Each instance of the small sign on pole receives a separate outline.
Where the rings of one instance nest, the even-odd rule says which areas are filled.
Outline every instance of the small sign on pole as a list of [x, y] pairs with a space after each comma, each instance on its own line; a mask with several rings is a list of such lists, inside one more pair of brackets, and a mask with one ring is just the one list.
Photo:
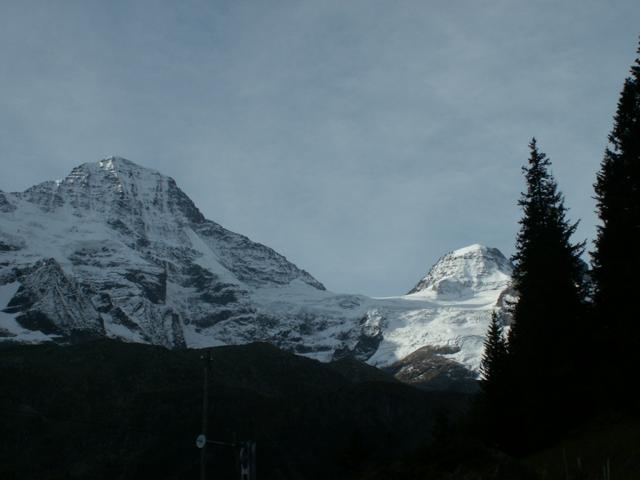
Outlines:
[[256, 476], [256, 446], [255, 442], [248, 441], [246, 442], [241, 442], [240, 445], [239, 457], [240, 463], [240, 480], [255, 480]]

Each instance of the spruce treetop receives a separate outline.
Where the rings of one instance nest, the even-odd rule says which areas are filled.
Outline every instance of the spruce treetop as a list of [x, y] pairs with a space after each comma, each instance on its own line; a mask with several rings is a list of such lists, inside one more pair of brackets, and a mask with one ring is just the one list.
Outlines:
[[496, 384], [500, 380], [504, 373], [506, 364], [507, 348], [503, 332], [503, 327], [497, 316], [495, 310], [491, 316], [491, 321], [489, 326], [484, 344], [484, 351], [481, 363], [480, 372], [481, 372], [483, 389], [490, 389], [490, 385]]
[[509, 352], [533, 369], [540, 354], [542, 344], [549, 351], [549, 364], [563, 356], [562, 352], [572, 341], [570, 337], [573, 329], [578, 328], [578, 319], [584, 300], [584, 291], [582, 277], [583, 270], [580, 257], [584, 249], [584, 243], [573, 244], [570, 239], [579, 224], [567, 221], [564, 199], [550, 170], [551, 163], [546, 154], [540, 151], [535, 138], [529, 143], [530, 153], [527, 164], [523, 169], [527, 189], [522, 194], [518, 203], [523, 213], [516, 241], [516, 252], [512, 258], [514, 265], [513, 282], [519, 298], [512, 307], [514, 323], [509, 335]]
[[[584, 252], [584, 243], [571, 244], [570, 239], [578, 226], [578, 222], [571, 224], [567, 221], [563, 195], [558, 190], [557, 184], [550, 171], [551, 163], [545, 153], [539, 151], [536, 140], [534, 137], [529, 144], [530, 154], [527, 165], [522, 168], [527, 188], [522, 194], [518, 204], [523, 209], [523, 215], [519, 222], [521, 227], [516, 240], [516, 252], [512, 259], [514, 263], [514, 281], [516, 289], [524, 287], [530, 272], [549, 268], [550, 264], [557, 264], [557, 258], [572, 259], [567, 268], [579, 268], [579, 256]], [[572, 280], [579, 281], [579, 275]]]

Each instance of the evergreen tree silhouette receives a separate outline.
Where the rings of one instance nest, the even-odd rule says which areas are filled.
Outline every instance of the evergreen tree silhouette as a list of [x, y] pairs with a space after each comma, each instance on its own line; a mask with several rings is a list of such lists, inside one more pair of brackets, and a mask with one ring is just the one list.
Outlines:
[[492, 401], [497, 400], [505, 389], [505, 374], [507, 367], [507, 346], [503, 331], [503, 327], [495, 311], [491, 314], [491, 322], [489, 326], [484, 344], [484, 351], [480, 367], [481, 377], [480, 385], [484, 394]]
[[539, 151], [534, 137], [529, 145], [530, 155], [527, 166], [523, 167], [527, 188], [518, 202], [523, 211], [516, 243], [516, 252], [512, 259], [514, 263], [513, 284], [519, 298], [512, 307], [513, 323], [509, 336], [509, 381], [511, 388], [513, 415], [524, 423], [514, 427], [521, 435], [525, 432], [531, 442], [540, 441], [562, 427], [571, 415], [581, 382], [578, 374], [584, 354], [583, 326], [581, 322], [584, 317], [584, 294], [583, 269], [580, 257], [584, 250], [584, 242], [573, 244], [570, 240], [578, 225], [567, 221], [563, 197], [549, 169], [551, 164], [546, 155]]
[[614, 118], [614, 124], [595, 185], [597, 212], [601, 222], [598, 228], [595, 250], [592, 254], [595, 314], [600, 326], [600, 348], [604, 347], [604, 370], [600, 373], [611, 380], [606, 387], [617, 389], [618, 396], [624, 393], [624, 386], [635, 372], [636, 354], [640, 348], [640, 330], [635, 297], [640, 289], [640, 46], [637, 51], [639, 55], [631, 69], [631, 76], [625, 80]]
[[482, 394], [480, 400], [479, 406], [481, 410], [483, 436], [492, 443], [501, 443], [507, 435], [505, 428], [509, 419], [505, 416], [510, 400], [509, 396], [508, 369], [507, 342], [504, 336], [503, 327], [495, 311], [491, 314], [491, 321], [486, 336], [480, 370], [481, 375], [480, 384]]

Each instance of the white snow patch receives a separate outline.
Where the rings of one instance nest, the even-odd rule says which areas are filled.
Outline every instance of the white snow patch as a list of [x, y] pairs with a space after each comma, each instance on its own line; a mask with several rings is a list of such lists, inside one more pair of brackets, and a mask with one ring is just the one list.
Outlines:
[[238, 285], [242, 284], [232, 273], [221, 264], [218, 258], [209, 246], [201, 239], [199, 235], [190, 228], [186, 228], [185, 232], [190, 242], [193, 249], [201, 253], [202, 256], [196, 259], [195, 263], [207, 269], [218, 276], [222, 282], [231, 283]]

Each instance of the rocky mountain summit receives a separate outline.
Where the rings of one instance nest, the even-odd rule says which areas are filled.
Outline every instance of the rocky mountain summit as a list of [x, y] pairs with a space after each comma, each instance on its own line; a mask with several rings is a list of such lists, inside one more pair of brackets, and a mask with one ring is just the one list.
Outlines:
[[173, 179], [119, 157], [79, 165], [63, 180], [45, 182], [18, 193], [0, 192], [0, 340], [12, 342], [76, 342], [86, 338], [107, 337], [174, 348], [196, 347], [266, 341], [294, 352], [324, 361], [353, 356], [377, 366], [390, 366], [425, 346], [472, 372], [477, 372], [483, 339], [490, 313], [508, 288], [511, 265], [498, 250], [475, 245], [445, 255], [406, 296], [377, 299], [329, 292], [319, 281], [275, 251], [206, 219]]
[[503, 288], [509, 282], [512, 269], [511, 264], [498, 249], [485, 247], [477, 243], [450, 253], [441, 258], [408, 294], [433, 292], [438, 299], [459, 299], [475, 295], [480, 292]]

